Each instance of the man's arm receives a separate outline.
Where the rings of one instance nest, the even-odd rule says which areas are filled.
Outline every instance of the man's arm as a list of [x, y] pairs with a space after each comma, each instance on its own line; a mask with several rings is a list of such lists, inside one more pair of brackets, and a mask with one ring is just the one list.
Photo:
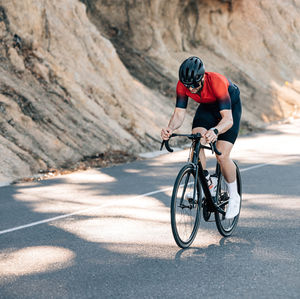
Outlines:
[[228, 130], [233, 126], [233, 123], [232, 110], [221, 110], [220, 113], [222, 117], [221, 121], [218, 124], [215, 128], [217, 128], [219, 132], [219, 134], [225, 133]]
[[[222, 117], [221, 121], [218, 124], [218, 125], [214, 127], [218, 130], [219, 134], [225, 133], [228, 130], [233, 126], [233, 121], [232, 112], [231, 108], [230, 110], [226, 109], [227, 110], [221, 110], [220, 113]], [[208, 130], [205, 135], [207, 143], [208, 142], [212, 142], [216, 140], [217, 139], [217, 135], [212, 131], [214, 130]]]
[[167, 140], [168, 140], [173, 131], [179, 128], [182, 124], [184, 120], [185, 116], [186, 109], [176, 107], [174, 111], [173, 115], [172, 115], [167, 128], [163, 128], [161, 132], [161, 135], [162, 139]]

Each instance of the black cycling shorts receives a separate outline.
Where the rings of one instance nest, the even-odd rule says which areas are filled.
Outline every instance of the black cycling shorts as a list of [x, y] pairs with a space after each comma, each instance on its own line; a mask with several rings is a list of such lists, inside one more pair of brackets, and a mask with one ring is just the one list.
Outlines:
[[[218, 135], [218, 140], [222, 140], [227, 141], [234, 144], [239, 132], [240, 122], [242, 110], [240, 98], [240, 92], [237, 86], [229, 86], [228, 90], [230, 95], [231, 101], [231, 107], [233, 119], [233, 126], [229, 130], [222, 134]], [[222, 118], [220, 112], [219, 107], [217, 103], [207, 104], [201, 103], [198, 108], [194, 116], [192, 128], [200, 127], [204, 127], [208, 130], [214, 127], [219, 123]]]

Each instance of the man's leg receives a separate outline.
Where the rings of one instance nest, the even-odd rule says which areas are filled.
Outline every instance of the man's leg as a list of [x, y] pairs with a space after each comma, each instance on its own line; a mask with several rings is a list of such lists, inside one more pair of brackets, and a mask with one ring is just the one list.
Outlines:
[[233, 144], [227, 141], [226, 141], [221, 140], [217, 141], [217, 146], [218, 150], [223, 154], [220, 156], [216, 155], [219, 164], [221, 168], [221, 171], [225, 179], [228, 183], [233, 183], [236, 179], [236, 167], [230, 157], [230, 154], [233, 147]]
[[236, 167], [230, 157], [230, 153], [232, 149], [233, 145], [232, 143], [225, 141], [221, 140], [217, 142], [217, 148], [222, 154], [221, 156], [217, 156], [218, 163], [220, 163], [221, 171], [225, 179], [226, 183], [228, 187], [230, 197], [228, 206], [225, 217], [228, 219], [231, 219], [238, 215], [240, 206], [240, 197], [238, 193], [237, 187], [236, 174]]

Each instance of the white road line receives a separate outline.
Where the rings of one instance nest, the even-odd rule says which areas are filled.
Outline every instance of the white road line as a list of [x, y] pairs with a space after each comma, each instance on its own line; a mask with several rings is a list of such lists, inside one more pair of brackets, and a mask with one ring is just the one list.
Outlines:
[[244, 172], [250, 170], [263, 167], [268, 165], [272, 165], [271, 164], [280, 162], [291, 159], [296, 157], [299, 158], [299, 156], [290, 156], [288, 157], [287, 157], [280, 159], [269, 161], [270, 162], [260, 164], [245, 168], [241, 169], [240, 168], [240, 172]]
[[[23, 225], [4, 230], [0, 231], [0, 235], [6, 234], [12, 232], [30, 227], [36, 226], [42, 224], [66, 218], [83, 213], [101, 208], [107, 207], [113, 205], [115, 205], [115, 203], [108, 203], [110, 204], [105, 204], [81, 210], [71, 213], [58, 216], [38, 221]], [[269, 161], [270, 162], [252, 166], [247, 168], [240, 169], [240, 172], [245, 172], [253, 169], [260, 168], [265, 166], [270, 165], [276, 162], [279, 162], [294, 158], [296, 157], [294, 156], [289, 156], [291, 157], [286, 157], [282, 159]], [[173, 187], [174, 186], [166, 188], [159, 190], [157, 190], [136, 196], [136, 197], [129, 198], [129, 200], [133, 200], [152, 195], [164, 192], [172, 189]]]
[[[58, 216], [38, 221], [23, 225], [4, 230], [0, 231], [0, 235], [1, 235], [15, 231], [30, 227], [36, 226], [45, 223], [47, 223], [61, 219], [67, 218], [76, 215], [101, 208], [107, 207], [115, 205], [115, 203], [107, 203], [109, 204], [105, 204], [88, 208], [87, 209], [79, 210], [75, 212]], [[143, 194], [127, 199], [129, 200], [133, 200], [148, 196], [167, 191], [172, 189], [174, 187], [168, 187], [168, 188], [157, 190]]]

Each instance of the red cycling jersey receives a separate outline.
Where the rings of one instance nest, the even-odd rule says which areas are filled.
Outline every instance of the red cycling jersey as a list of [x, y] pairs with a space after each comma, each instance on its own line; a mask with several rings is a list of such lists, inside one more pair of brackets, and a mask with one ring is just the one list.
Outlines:
[[199, 103], [218, 103], [220, 109], [218, 110], [231, 109], [231, 101], [230, 96], [228, 91], [228, 87], [232, 84], [226, 77], [218, 73], [212, 72], [205, 72], [204, 84], [201, 92], [194, 94], [190, 92], [188, 88], [184, 86], [182, 82], [178, 81], [176, 89], [177, 99], [176, 103], [176, 107], [183, 108], [187, 107], [188, 96], [194, 100]]

